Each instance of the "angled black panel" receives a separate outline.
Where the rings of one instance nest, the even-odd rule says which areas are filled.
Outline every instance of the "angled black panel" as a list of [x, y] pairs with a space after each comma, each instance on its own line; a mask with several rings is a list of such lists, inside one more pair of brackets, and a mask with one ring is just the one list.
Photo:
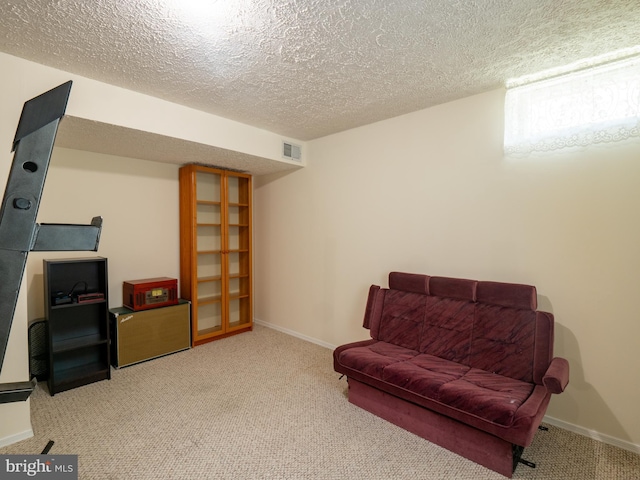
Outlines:
[[62, 118], [65, 112], [72, 84], [72, 81], [69, 81], [25, 102], [13, 142], [12, 151], [14, 151], [19, 141], [23, 138], [55, 120]]

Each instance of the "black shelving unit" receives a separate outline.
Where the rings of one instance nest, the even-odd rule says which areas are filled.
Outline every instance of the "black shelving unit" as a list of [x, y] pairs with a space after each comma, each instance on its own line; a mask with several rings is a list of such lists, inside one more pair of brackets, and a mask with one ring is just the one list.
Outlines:
[[[110, 365], [107, 259], [102, 257], [44, 260], [44, 285], [46, 318], [48, 322], [49, 362], [48, 388], [51, 395], [94, 382], [111, 378]], [[81, 295], [100, 293], [104, 298], [95, 298], [83, 299]]]

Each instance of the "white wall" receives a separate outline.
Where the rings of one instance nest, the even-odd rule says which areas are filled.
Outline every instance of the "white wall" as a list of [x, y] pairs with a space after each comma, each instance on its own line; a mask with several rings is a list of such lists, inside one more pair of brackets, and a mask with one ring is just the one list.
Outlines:
[[[30, 252], [21, 293], [21, 300], [13, 325], [1, 381], [24, 381], [28, 379], [27, 334], [26, 322], [44, 317], [43, 259], [101, 256], [108, 258], [109, 292], [109, 307], [122, 306], [122, 283], [127, 280], [165, 276], [179, 279], [179, 202], [178, 165], [160, 163], [59, 148], [55, 148], [52, 157], [38, 216], [38, 223], [71, 223], [88, 224], [93, 216], [103, 216], [103, 228], [98, 252]], [[1, 405], [0, 445], [11, 443], [31, 435], [28, 402]]]
[[67, 149], [55, 148], [52, 157], [38, 216], [38, 223], [71, 223], [88, 224], [93, 216], [103, 216], [103, 225], [98, 252], [30, 252], [28, 259], [27, 277], [28, 289], [28, 315], [30, 320], [44, 316], [43, 259], [101, 256], [107, 258], [109, 282], [109, 307], [122, 306], [122, 281], [165, 276], [179, 279], [179, 196], [178, 173], [179, 166]]
[[637, 316], [636, 292], [640, 289], [640, 187], [640, 144], [594, 149], [573, 154], [534, 159], [506, 160], [502, 153], [504, 91], [498, 90], [309, 142], [310, 159], [305, 170], [257, 179], [255, 195], [256, 277], [256, 319], [334, 345], [369, 337], [361, 325], [369, 284], [387, 285], [387, 272], [395, 270], [436, 275], [532, 284], [538, 286], [539, 308], [556, 314], [556, 354], [567, 358], [571, 365], [571, 383], [565, 394], [553, 397], [547, 414], [584, 432], [592, 432], [636, 450], [640, 442], [640, 417], [637, 413], [640, 384], [634, 379], [640, 365], [637, 349], [640, 327]]
[[[27, 316], [26, 299], [26, 280], [23, 279], [14, 317], [14, 325], [11, 330], [4, 360], [2, 372], [0, 376], [0, 383], [22, 382], [29, 379], [29, 368], [28, 357], [24, 354], [27, 350], [27, 335], [26, 320]], [[30, 420], [30, 398], [25, 402], [6, 403], [0, 405], [0, 447], [31, 437], [33, 432]]]
[[[502, 91], [494, 91], [310, 142], [306, 148], [307, 168], [255, 180], [256, 318], [332, 345], [368, 337], [361, 324], [369, 284], [386, 285], [386, 275], [392, 270], [534, 284], [538, 287], [540, 308], [556, 314], [556, 353], [569, 359], [572, 369], [570, 388], [563, 394], [552, 398], [550, 416], [635, 446], [640, 444], [640, 418], [636, 413], [640, 387], [633, 377], [640, 366], [636, 350], [640, 330], [635, 307], [635, 293], [639, 288], [640, 228], [635, 208], [640, 204], [638, 145], [600, 149], [548, 159], [509, 161], [502, 158]], [[160, 265], [149, 251], [162, 255], [177, 246], [177, 216], [158, 234], [161, 219], [142, 228], [122, 209], [137, 208], [127, 203], [128, 196], [167, 208], [176, 199], [177, 183], [171, 187], [175, 166], [55, 149], [39, 221], [84, 223], [98, 213], [106, 218], [99, 254], [109, 258], [111, 305], [118, 305], [122, 280], [158, 275], [177, 276], [177, 253]], [[75, 82], [68, 113], [80, 117], [200, 141], [214, 130], [225, 134], [209, 143], [225, 148], [259, 148], [245, 152], [275, 159], [266, 152], [279, 145], [279, 137], [165, 102], [0, 54], [0, 178], [6, 178], [11, 160], [10, 148], [23, 101], [73, 77]], [[22, 289], [1, 381], [25, 380], [28, 369], [26, 342], [27, 318], [40, 317], [41, 259], [30, 256], [27, 278]], [[29, 433], [29, 402], [0, 405], [0, 443]], [[226, 128], [209, 130], [221, 122]], [[77, 203], [78, 196], [92, 201]]]
[[[178, 199], [177, 166], [83, 153], [71, 150], [55, 149], [46, 183], [38, 221], [50, 223], [88, 223], [93, 215], [103, 215], [104, 228], [98, 255], [109, 257], [110, 289], [110, 306], [121, 304], [121, 284], [123, 280], [156, 276], [178, 276]], [[76, 117], [150, 132], [280, 161], [282, 136], [202, 112], [0, 53], [0, 180], [4, 182], [8, 175], [12, 159], [11, 146], [24, 102], [68, 80], [74, 81], [66, 113]], [[85, 256], [91, 252], [74, 254], [30, 254], [26, 275], [20, 293], [0, 382], [28, 381], [27, 320], [42, 317], [42, 258]], [[0, 405], [0, 446], [30, 436], [31, 428], [28, 401]]]

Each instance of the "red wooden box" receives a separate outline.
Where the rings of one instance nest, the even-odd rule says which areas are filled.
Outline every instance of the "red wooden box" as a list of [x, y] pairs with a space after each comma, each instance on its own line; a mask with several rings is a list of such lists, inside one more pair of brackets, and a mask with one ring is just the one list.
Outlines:
[[178, 304], [177, 283], [177, 279], [166, 277], [159, 277], [153, 278], [127, 281], [123, 282], [123, 302], [124, 306], [132, 310], [137, 311]]

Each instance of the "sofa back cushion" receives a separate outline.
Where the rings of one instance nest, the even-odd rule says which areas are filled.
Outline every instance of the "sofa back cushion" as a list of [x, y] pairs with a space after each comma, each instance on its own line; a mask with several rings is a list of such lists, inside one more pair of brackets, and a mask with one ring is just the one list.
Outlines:
[[413, 350], [418, 350], [422, 330], [425, 316], [425, 310], [427, 299], [426, 295], [422, 294], [397, 290], [389, 290], [385, 292], [378, 334], [377, 339]]
[[507, 283], [479, 281], [477, 287], [477, 300], [469, 365], [473, 367], [523, 381], [540, 383], [544, 372], [551, 359], [550, 355], [539, 355], [543, 351], [551, 352], [552, 346], [549, 342], [548, 327], [543, 316], [536, 312], [537, 304], [537, 295], [535, 286]]
[[365, 316], [365, 327], [370, 328], [372, 338], [399, 346], [519, 380], [541, 384], [544, 373], [551, 360], [553, 343], [553, 315], [536, 311], [537, 300], [536, 290], [533, 286], [459, 279], [393, 272], [389, 278], [389, 289], [371, 288]]
[[535, 338], [535, 323], [536, 315], [534, 311], [509, 308], [479, 303], [476, 308], [469, 366], [515, 379], [529, 382], [533, 382], [533, 358]]
[[429, 283], [429, 294], [427, 301], [423, 327], [420, 340], [419, 351], [452, 361], [468, 365], [469, 361], [475, 310], [476, 282], [472, 280], [447, 278], [443, 277], [431, 277]]

